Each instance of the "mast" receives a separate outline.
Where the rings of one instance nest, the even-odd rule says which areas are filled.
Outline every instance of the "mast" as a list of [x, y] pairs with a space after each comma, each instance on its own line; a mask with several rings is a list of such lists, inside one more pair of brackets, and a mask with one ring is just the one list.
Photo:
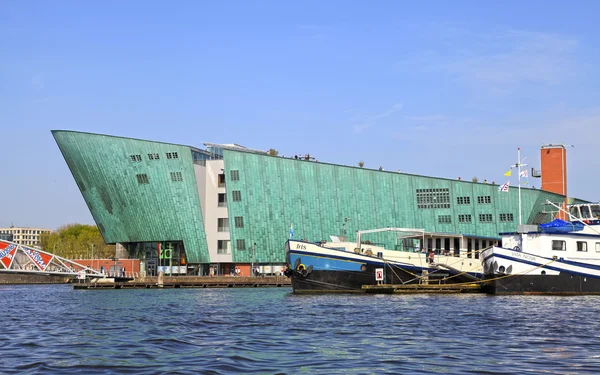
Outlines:
[[518, 171], [518, 193], [519, 225], [523, 224], [522, 223], [522, 214], [521, 193], [521, 167], [524, 167], [528, 165], [526, 164], [522, 164], [520, 149], [520, 146], [518, 149], [518, 159], [517, 163], [512, 167], [517, 167]]
[[518, 148], [518, 160], [517, 164], [518, 170], [518, 195], [519, 215], [519, 225], [523, 224], [522, 223], [522, 217], [521, 196], [521, 181], [520, 183], [521, 175], [521, 163], [520, 148]]

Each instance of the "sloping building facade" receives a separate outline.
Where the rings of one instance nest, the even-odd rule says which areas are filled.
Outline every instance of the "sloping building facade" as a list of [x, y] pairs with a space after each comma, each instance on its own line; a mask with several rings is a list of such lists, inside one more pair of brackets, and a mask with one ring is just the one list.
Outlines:
[[[285, 262], [284, 244], [293, 228], [294, 237], [311, 241], [328, 240], [332, 235], [353, 237], [357, 230], [387, 227], [420, 228], [430, 232], [462, 234], [493, 240], [502, 232], [513, 231], [520, 222], [517, 189], [499, 193], [496, 185], [382, 171], [276, 156], [235, 145], [207, 145], [206, 149], [166, 143], [70, 131], [53, 131], [53, 135], [106, 242], [123, 244], [132, 256], [141, 258], [151, 275], [160, 267], [170, 266], [170, 272], [179, 274], [204, 273], [210, 264], [226, 273], [236, 265], [245, 264], [279, 265]], [[522, 190], [522, 222], [539, 225], [552, 217], [543, 204], [547, 201], [564, 202], [564, 195], [528, 188]], [[376, 233], [364, 239], [393, 248], [398, 246], [394, 233]], [[432, 246], [441, 246], [433, 240]]]

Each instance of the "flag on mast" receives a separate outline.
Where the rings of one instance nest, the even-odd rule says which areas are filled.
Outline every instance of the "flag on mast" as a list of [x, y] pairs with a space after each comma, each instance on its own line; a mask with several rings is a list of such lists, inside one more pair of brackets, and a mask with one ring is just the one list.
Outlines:
[[510, 191], [509, 190], [510, 181], [507, 181], [507, 182], [499, 186], [498, 191], [506, 192]]
[[512, 173], [512, 169], [509, 170], [509, 171], [504, 174], [504, 176], [506, 176], [510, 177]]

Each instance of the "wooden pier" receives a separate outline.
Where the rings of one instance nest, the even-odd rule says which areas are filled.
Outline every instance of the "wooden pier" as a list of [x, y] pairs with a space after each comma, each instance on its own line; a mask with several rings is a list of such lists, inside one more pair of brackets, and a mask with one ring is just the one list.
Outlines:
[[481, 285], [474, 283], [462, 283], [458, 284], [402, 284], [396, 285], [392, 284], [372, 285], [365, 285], [361, 287], [366, 293], [379, 294], [406, 294], [429, 293], [445, 294], [456, 293], [483, 293]]
[[290, 278], [283, 276], [259, 277], [236, 277], [226, 276], [208, 277], [186, 276], [181, 276], [177, 277], [164, 277], [160, 281], [158, 277], [150, 277], [135, 279], [128, 281], [122, 281], [111, 279], [96, 279], [95, 281], [78, 283], [75, 279], [73, 283], [74, 289], [138, 289], [161, 288], [246, 288], [269, 287], [287, 287], [291, 286]]

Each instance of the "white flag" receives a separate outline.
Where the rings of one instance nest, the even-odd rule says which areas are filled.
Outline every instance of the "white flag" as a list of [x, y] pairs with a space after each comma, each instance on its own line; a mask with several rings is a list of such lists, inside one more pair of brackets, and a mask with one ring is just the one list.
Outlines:
[[498, 191], [506, 192], [510, 191], [509, 190], [510, 181], [507, 181], [506, 183], [499, 186]]

